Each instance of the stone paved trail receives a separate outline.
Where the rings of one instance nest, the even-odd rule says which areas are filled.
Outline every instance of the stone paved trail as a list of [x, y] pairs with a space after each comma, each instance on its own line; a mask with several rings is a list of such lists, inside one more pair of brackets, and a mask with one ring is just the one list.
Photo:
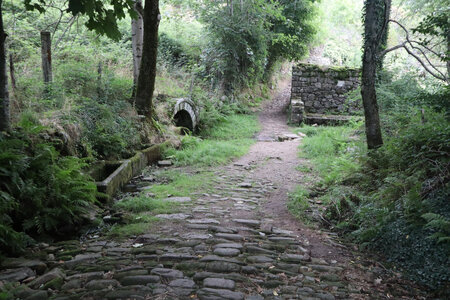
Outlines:
[[113, 241], [103, 237], [82, 241], [74, 241], [51, 245], [43, 245], [40, 260], [10, 259], [1, 267], [8, 269], [0, 272], [0, 281], [22, 282], [21, 288], [16, 294], [18, 299], [197, 299], [205, 300], [234, 299], [256, 300], [261, 299], [408, 299], [419, 298], [419, 292], [386, 273], [382, 266], [352, 254], [347, 247], [338, 243], [331, 234], [307, 228], [289, 214], [286, 208], [287, 192], [301, 182], [302, 174], [294, 168], [303, 162], [297, 158], [297, 148], [302, 139], [278, 141], [278, 137], [291, 132], [286, 125], [283, 112], [288, 96], [288, 87], [271, 102], [266, 105], [260, 119], [263, 128], [257, 137], [258, 141], [247, 155], [227, 166], [213, 169], [217, 177], [214, 193], [197, 193], [178, 199], [183, 205], [180, 213], [158, 216], [166, 220], [146, 234], [120, 241]]

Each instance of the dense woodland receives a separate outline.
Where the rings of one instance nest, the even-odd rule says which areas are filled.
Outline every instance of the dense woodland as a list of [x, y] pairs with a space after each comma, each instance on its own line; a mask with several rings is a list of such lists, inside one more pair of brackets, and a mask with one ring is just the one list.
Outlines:
[[[321, 225], [336, 230], [347, 242], [357, 244], [361, 250], [377, 252], [413, 280], [435, 291], [443, 292], [449, 285], [450, 229], [450, 105], [449, 98], [450, 1], [446, 0], [383, 0], [363, 1], [341, 0], [242, 0], [238, 1], [148, 0], [143, 1], [121, 0], [98, 1], [56, 0], [2, 0], [1, 5], [0, 39], [0, 252], [2, 256], [19, 255], [39, 241], [52, 241], [78, 235], [91, 226], [98, 226], [103, 220], [90, 218], [90, 211], [103, 209], [107, 205], [87, 171], [90, 164], [100, 160], [118, 160], [131, 157], [136, 151], [166, 140], [179, 139], [169, 111], [175, 98], [188, 97], [201, 109], [198, 130], [182, 138], [181, 150], [167, 149], [166, 154], [180, 164], [220, 165], [242, 154], [251, 141], [210, 142], [212, 128], [251, 113], [271, 95], [284, 70], [297, 61], [362, 68], [361, 88], [348, 96], [363, 103], [362, 120], [340, 127], [305, 126], [292, 129], [307, 134], [299, 154], [312, 161], [310, 172], [317, 173], [320, 178], [311, 188], [300, 188], [292, 194], [288, 208], [301, 219], [307, 219], [308, 198], [319, 197], [325, 206]], [[42, 58], [50, 55], [51, 74], [45, 68]], [[50, 48], [44, 54], [40, 51], [47, 36]]]

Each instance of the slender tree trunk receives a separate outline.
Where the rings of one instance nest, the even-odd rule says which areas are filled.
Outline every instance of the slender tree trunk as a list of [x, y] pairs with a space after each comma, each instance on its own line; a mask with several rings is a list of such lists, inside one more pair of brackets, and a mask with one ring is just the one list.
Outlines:
[[450, 80], [450, 29], [447, 33], [447, 52], [446, 56], [447, 62], [446, 61], [447, 71], [447, 81]]
[[143, 14], [144, 22], [143, 49], [141, 62], [136, 93], [135, 102], [138, 113], [145, 116], [149, 119], [151, 118], [152, 104], [152, 98], [155, 86], [158, 40], [158, 29], [161, 16], [160, 17], [159, 4], [159, 0], [145, 0], [144, 15]]
[[7, 68], [6, 57], [6, 53], [5, 42], [7, 35], [4, 31], [3, 23], [2, 6], [2, 0], [0, 0], [0, 131], [6, 131], [10, 130], [10, 105], [8, 87]]
[[12, 53], [10, 53], [9, 56], [9, 68], [10, 72], [11, 86], [14, 93], [16, 89], [16, 84], [15, 71], [14, 62]]
[[52, 75], [52, 64], [51, 43], [51, 36], [50, 32], [46, 32], [42, 31], [40, 35], [41, 35], [41, 57], [42, 61], [43, 79], [47, 87], [51, 83], [53, 78]]
[[142, 56], [143, 36], [144, 31], [143, 28], [144, 24], [143, 23], [143, 13], [142, 0], [135, 0], [134, 7], [138, 15], [137, 19], [133, 19], [131, 24], [132, 28], [132, 41], [133, 63], [133, 97], [135, 96], [136, 88], [138, 80], [139, 72], [140, 65]]
[[99, 100], [101, 100], [103, 96], [102, 79], [103, 69], [103, 65], [101, 61], [98, 63], [97, 76], [97, 95]]
[[379, 42], [379, 18], [377, 18], [379, 6], [378, 0], [366, 0], [365, 5], [364, 41], [364, 47], [362, 73], [361, 92], [364, 107], [367, 144], [369, 149], [374, 149], [380, 147], [383, 143], [379, 116], [379, 112], [375, 87], [377, 63], [377, 54]]

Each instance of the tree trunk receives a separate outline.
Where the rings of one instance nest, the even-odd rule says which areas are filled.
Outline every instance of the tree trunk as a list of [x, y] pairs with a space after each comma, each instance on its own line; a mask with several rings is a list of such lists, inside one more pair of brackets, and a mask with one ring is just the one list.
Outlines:
[[144, 31], [143, 30], [143, 13], [142, 0], [135, 0], [134, 7], [138, 15], [137, 19], [133, 19], [131, 24], [132, 28], [132, 42], [133, 64], [133, 97], [135, 96], [136, 88], [138, 80], [139, 74], [139, 70], [142, 56], [143, 36]]
[[143, 49], [136, 93], [135, 102], [138, 113], [145, 116], [149, 119], [151, 118], [152, 104], [152, 98], [155, 86], [157, 53], [158, 43], [158, 29], [161, 16], [160, 17], [159, 4], [159, 0], [145, 0], [144, 15], [143, 14], [144, 22]]
[[447, 33], [447, 52], [446, 56], [445, 56], [447, 60], [446, 64], [447, 68], [447, 81], [449, 81], [450, 79], [450, 29]]
[[41, 52], [42, 66], [44, 83], [47, 85], [51, 83], [52, 81], [52, 67], [51, 46], [51, 37], [50, 32], [46, 32], [42, 31], [40, 35], [41, 35]]
[[103, 94], [102, 80], [103, 66], [102, 62], [101, 61], [98, 63], [97, 76], [97, 92], [98, 100], [104, 100], [102, 99], [104, 95]]
[[6, 131], [10, 130], [10, 105], [8, 88], [7, 69], [6, 56], [5, 41], [7, 36], [4, 31], [3, 22], [2, 0], [0, 0], [0, 131]]
[[13, 92], [15, 92], [16, 88], [15, 67], [14, 66], [13, 56], [11, 52], [9, 55], [9, 67], [10, 71], [11, 85]]
[[383, 144], [376, 93], [375, 86], [377, 63], [377, 53], [379, 42], [378, 36], [380, 27], [378, 26], [377, 9], [379, 9], [377, 1], [365, 1], [364, 43], [364, 47], [362, 73], [361, 92], [364, 107], [367, 144], [369, 149], [374, 149], [379, 147]]
[[[377, 32], [379, 39], [378, 41], [377, 54], [382, 52], [387, 48], [389, 29], [390, 9], [391, 4], [391, 0], [372, 0], [377, 3], [376, 11], [377, 23], [377, 28], [378, 28]], [[380, 57], [376, 56], [378, 57], [377, 64], [377, 72], [382, 71], [383, 67], [384, 59], [385, 56]]]

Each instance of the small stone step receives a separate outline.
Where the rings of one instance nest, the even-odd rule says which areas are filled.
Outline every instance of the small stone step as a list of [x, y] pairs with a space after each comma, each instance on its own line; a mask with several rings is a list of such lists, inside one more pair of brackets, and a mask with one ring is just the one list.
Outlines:
[[193, 224], [213, 224], [220, 225], [220, 222], [218, 220], [214, 219], [210, 219], [206, 218], [207, 219], [198, 219], [188, 220], [188, 223]]
[[209, 288], [217, 288], [233, 290], [235, 289], [235, 283], [233, 280], [218, 278], [205, 278], [203, 282], [203, 286]]
[[159, 276], [153, 275], [138, 275], [134, 276], [127, 276], [123, 277], [120, 281], [121, 284], [125, 286], [134, 285], [145, 285], [151, 283], [156, 283], [160, 282], [160, 280]]
[[217, 233], [214, 235], [218, 238], [221, 238], [229, 240], [235, 240], [239, 241], [244, 240], [244, 238], [243, 236], [238, 234], [224, 233]]
[[237, 292], [229, 291], [231, 290], [221, 289], [203, 288], [198, 291], [198, 296], [200, 300], [218, 300], [222, 299], [231, 300], [243, 300], [244, 298], [244, 294]]
[[254, 227], [256, 228], [260, 226], [260, 222], [258, 220], [244, 219], [233, 219], [233, 221], [237, 223], [242, 224], [249, 226]]
[[233, 248], [217, 248], [214, 250], [214, 254], [216, 254], [220, 256], [231, 257], [237, 256], [240, 254], [240, 250]]
[[171, 164], [173, 164], [171, 160], [160, 160], [162, 161], [158, 161], [157, 164], [160, 167], [168, 167], [173, 165]]

